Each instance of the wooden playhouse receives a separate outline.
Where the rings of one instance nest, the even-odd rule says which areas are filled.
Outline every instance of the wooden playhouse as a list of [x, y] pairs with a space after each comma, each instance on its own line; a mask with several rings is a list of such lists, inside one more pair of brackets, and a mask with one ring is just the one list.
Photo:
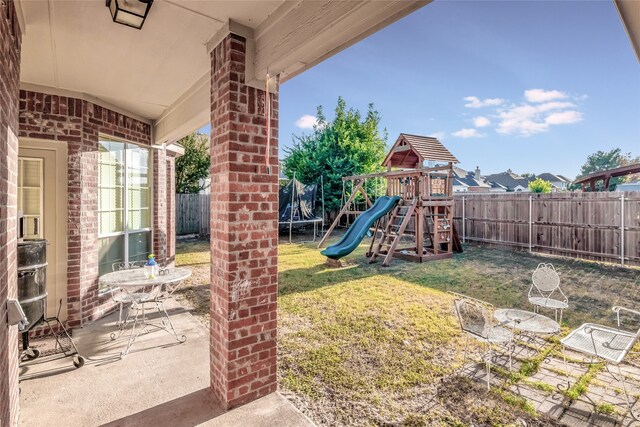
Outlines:
[[358, 210], [354, 202], [359, 193], [364, 200], [367, 208], [372, 205], [371, 199], [365, 190], [367, 179], [386, 179], [386, 196], [400, 196], [401, 200], [391, 213], [376, 223], [368, 254], [371, 263], [384, 256], [383, 265], [388, 265], [394, 257], [418, 262], [422, 262], [451, 257], [454, 251], [461, 251], [460, 242], [453, 226], [454, 209], [453, 190], [453, 164], [458, 162], [457, 158], [442, 145], [436, 138], [401, 133], [383, 162], [388, 171], [365, 175], [344, 177], [342, 182], [351, 182], [351, 192], [339, 213], [318, 246], [320, 248], [345, 215], [359, 215], [365, 210]]

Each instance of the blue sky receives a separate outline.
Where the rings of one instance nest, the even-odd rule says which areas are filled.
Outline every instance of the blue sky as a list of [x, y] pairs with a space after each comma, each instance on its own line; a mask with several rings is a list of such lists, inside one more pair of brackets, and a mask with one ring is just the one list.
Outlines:
[[280, 88], [280, 157], [285, 156], [284, 148], [291, 145], [292, 135], [308, 132], [318, 105], [323, 105], [327, 116], [332, 117], [338, 96], [345, 98], [347, 105], [364, 111], [371, 101], [382, 116], [381, 126], [387, 128], [391, 145], [400, 132], [437, 136], [459, 159], [463, 168], [472, 169], [479, 165], [483, 174], [496, 173], [510, 168], [519, 173], [553, 172], [575, 178], [588, 154], [617, 147], [640, 156], [640, 67], [612, 2], [562, 2], [532, 1], [528, 2], [444, 1], [434, 2], [287, 82]]

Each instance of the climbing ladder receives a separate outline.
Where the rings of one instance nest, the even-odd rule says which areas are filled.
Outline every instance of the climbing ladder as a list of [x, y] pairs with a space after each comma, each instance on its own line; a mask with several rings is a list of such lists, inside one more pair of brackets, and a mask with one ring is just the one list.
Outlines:
[[[425, 218], [425, 249], [435, 255], [442, 253], [450, 253], [453, 247], [455, 238], [454, 233], [451, 208], [448, 206], [431, 206], [427, 205], [424, 212]], [[444, 248], [441, 246], [448, 245]]]
[[372, 243], [375, 247], [369, 259], [369, 263], [374, 263], [379, 255], [385, 255], [382, 266], [388, 266], [409, 222], [413, 218], [415, 209], [419, 198], [414, 198], [408, 205], [403, 204], [396, 206], [386, 225], [381, 237], [375, 245]]

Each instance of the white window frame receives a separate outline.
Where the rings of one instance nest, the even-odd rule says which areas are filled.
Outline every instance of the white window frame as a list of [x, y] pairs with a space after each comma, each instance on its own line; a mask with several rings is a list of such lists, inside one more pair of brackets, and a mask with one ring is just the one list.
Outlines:
[[[98, 144], [102, 141], [115, 142], [124, 144], [124, 159], [123, 196], [123, 232], [115, 232], [102, 234], [98, 232], [98, 239], [120, 236], [124, 236], [124, 262], [128, 262], [129, 258], [129, 235], [144, 232], [150, 232], [150, 253], [153, 253], [154, 241], [153, 225], [154, 221], [154, 177], [155, 171], [153, 167], [154, 163], [154, 151], [151, 146], [132, 142], [124, 139], [120, 139], [107, 135], [100, 134], [98, 138]], [[129, 220], [128, 179], [127, 149], [131, 144], [148, 150], [149, 155], [148, 160], [149, 160], [148, 171], [151, 173], [149, 177], [149, 221], [150, 227], [133, 230], [129, 230], [128, 224]], [[100, 210], [98, 210], [98, 230], [100, 229]], [[98, 181], [98, 197], [100, 197], [100, 187]], [[98, 159], [98, 168], [100, 163]]]

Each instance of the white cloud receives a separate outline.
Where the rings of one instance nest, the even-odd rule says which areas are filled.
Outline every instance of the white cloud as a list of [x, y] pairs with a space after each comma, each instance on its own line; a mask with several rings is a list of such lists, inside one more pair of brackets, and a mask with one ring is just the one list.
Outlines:
[[577, 96], [570, 96], [565, 92], [557, 90], [533, 89], [524, 90], [524, 101], [518, 104], [512, 103], [505, 99], [499, 98], [489, 98], [481, 99], [475, 96], [468, 96], [464, 98], [466, 108], [474, 108], [491, 107], [487, 113], [482, 115], [473, 117], [472, 121], [475, 129], [469, 128], [461, 129], [451, 135], [463, 138], [485, 137], [479, 130], [494, 129], [498, 134], [528, 136], [549, 131], [552, 126], [578, 123], [583, 120], [583, 116], [579, 109], [579, 105], [588, 98], [586, 94]]
[[475, 96], [468, 96], [463, 98], [467, 102], [464, 106], [468, 108], [479, 108], [493, 106], [498, 106], [503, 104], [506, 100], [499, 98], [487, 98], [482, 100]]
[[491, 121], [487, 118], [483, 116], [477, 116], [479, 117], [474, 117], [473, 120], [474, 126], [479, 127], [485, 127], [490, 125], [491, 123]]
[[301, 129], [313, 129], [314, 126], [318, 124], [317, 118], [316, 117], [311, 115], [305, 114], [295, 121], [295, 126]]
[[545, 123], [550, 125], [569, 124], [576, 123], [582, 120], [582, 115], [580, 112], [573, 110], [569, 110], [565, 111], [557, 112], [552, 113], [545, 118]]
[[536, 105], [524, 104], [514, 106], [499, 112], [500, 121], [497, 128], [497, 132], [503, 134], [519, 134], [523, 136], [527, 136], [548, 131], [551, 125], [576, 123], [582, 120], [582, 115], [579, 111], [572, 110], [556, 111], [566, 108], [576, 106], [569, 102], [550, 102]]
[[473, 138], [481, 137], [485, 136], [477, 131], [479, 130], [472, 128], [465, 128], [458, 131], [452, 133], [452, 135], [462, 138]]
[[559, 99], [565, 99], [569, 97], [566, 93], [556, 90], [551, 90], [547, 91], [543, 89], [529, 89], [524, 92], [525, 99], [529, 102], [536, 102], [534, 103], [546, 102]]

